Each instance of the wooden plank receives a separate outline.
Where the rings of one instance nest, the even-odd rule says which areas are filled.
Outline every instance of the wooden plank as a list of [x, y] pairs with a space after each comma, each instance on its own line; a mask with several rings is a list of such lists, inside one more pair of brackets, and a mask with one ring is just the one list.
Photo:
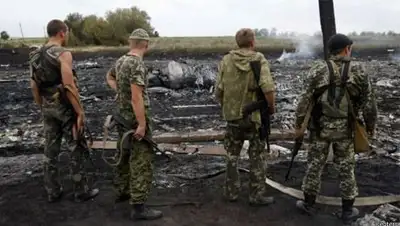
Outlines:
[[[176, 133], [165, 133], [153, 136], [153, 140], [157, 143], [172, 144], [178, 144], [187, 142], [189, 143], [200, 142], [204, 142], [223, 141], [225, 132], [223, 131], [202, 131], [200, 132]], [[271, 130], [271, 133], [269, 137], [270, 141], [283, 140], [293, 140], [294, 135], [292, 131], [281, 131], [274, 129], [276, 130]], [[108, 141], [106, 144], [105, 149], [116, 149], [116, 141]], [[94, 141], [92, 148], [95, 149], [99, 149], [103, 148], [103, 141]]]

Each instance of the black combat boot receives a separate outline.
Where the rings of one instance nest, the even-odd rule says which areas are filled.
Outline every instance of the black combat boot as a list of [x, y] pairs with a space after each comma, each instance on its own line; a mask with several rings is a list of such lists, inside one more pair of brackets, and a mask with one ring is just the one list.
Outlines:
[[145, 207], [144, 204], [135, 204], [134, 206], [133, 204], [133, 209], [131, 213], [131, 219], [134, 220], [155, 220], [161, 218], [163, 215], [161, 211], [156, 210]]
[[91, 189], [86, 192], [76, 193], [74, 195], [74, 201], [77, 202], [84, 202], [94, 198], [99, 194], [99, 189], [95, 188], [93, 189]]
[[348, 225], [349, 225], [357, 218], [359, 214], [359, 210], [358, 209], [353, 207], [353, 206], [355, 199], [350, 200], [342, 199], [342, 211], [341, 218], [343, 222], [343, 224]]
[[51, 203], [57, 202], [61, 200], [63, 196], [63, 190], [62, 188], [59, 190], [60, 191], [54, 194], [48, 194], [48, 202]]
[[258, 197], [255, 199], [249, 199], [249, 202], [250, 206], [266, 206], [274, 203], [274, 199], [273, 197], [265, 196], [260, 196], [262, 197]]
[[314, 208], [316, 197], [316, 195], [312, 195], [310, 194], [304, 193], [304, 201], [302, 200], [298, 200], [296, 203], [296, 207], [304, 213], [310, 215], [314, 215], [316, 211], [316, 209]]

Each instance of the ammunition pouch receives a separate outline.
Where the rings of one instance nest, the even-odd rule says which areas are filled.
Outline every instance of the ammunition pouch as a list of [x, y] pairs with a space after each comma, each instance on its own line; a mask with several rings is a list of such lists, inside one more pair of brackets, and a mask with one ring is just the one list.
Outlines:
[[246, 135], [248, 134], [253, 131], [254, 131], [255, 127], [255, 123], [251, 121], [251, 120], [250, 116], [248, 116], [242, 119], [232, 121], [228, 121], [227, 135], [233, 139], [236, 140], [244, 140], [249, 137]]

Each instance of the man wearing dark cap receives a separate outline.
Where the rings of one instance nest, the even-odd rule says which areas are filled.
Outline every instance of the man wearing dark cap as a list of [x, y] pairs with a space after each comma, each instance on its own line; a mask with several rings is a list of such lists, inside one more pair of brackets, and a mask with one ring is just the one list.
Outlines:
[[[150, 107], [149, 97], [147, 92], [148, 80], [147, 70], [143, 60], [143, 55], [148, 51], [149, 35], [145, 30], [140, 28], [133, 31], [129, 37], [129, 43], [130, 51], [118, 59], [114, 65], [107, 74], [107, 82], [109, 86], [117, 92], [117, 111], [118, 115], [127, 121], [138, 125], [135, 129], [134, 138], [130, 142], [130, 147], [123, 152], [121, 163], [115, 167], [114, 187], [117, 194], [117, 202], [129, 201], [133, 208], [130, 216], [135, 220], [154, 220], [162, 217], [162, 212], [145, 207], [144, 203], [147, 201], [152, 183], [153, 175], [153, 161], [154, 154], [152, 146], [142, 138], [145, 136], [151, 138], [152, 134], [151, 128]], [[119, 138], [118, 143], [120, 143], [123, 135], [127, 130], [123, 128], [118, 128]]]
[[359, 111], [363, 114], [365, 128], [371, 138], [374, 134], [377, 117], [377, 107], [374, 93], [369, 77], [365, 72], [363, 66], [351, 60], [352, 40], [342, 34], [336, 34], [329, 39], [328, 46], [331, 55], [328, 61], [318, 61], [313, 64], [305, 81], [305, 89], [301, 96], [297, 107], [295, 125], [297, 137], [302, 135], [301, 128], [310, 105], [314, 103], [310, 123], [307, 122], [311, 143], [308, 152], [308, 166], [302, 187], [305, 199], [297, 202], [296, 206], [304, 213], [311, 214], [315, 212], [314, 206], [316, 198], [320, 190], [321, 176], [329, 151], [329, 147], [331, 144], [334, 152], [334, 161], [338, 166], [342, 204], [342, 210], [339, 215], [346, 225], [357, 217], [360, 212], [353, 205], [358, 192], [354, 172], [355, 164], [354, 137], [354, 119], [352, 111], [358, 119]]

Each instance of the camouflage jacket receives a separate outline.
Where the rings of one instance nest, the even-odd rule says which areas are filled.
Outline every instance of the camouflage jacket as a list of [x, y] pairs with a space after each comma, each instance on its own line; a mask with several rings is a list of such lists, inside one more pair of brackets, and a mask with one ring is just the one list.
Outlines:
[[142, 95], [145, 109], [146, 118], [150, 117], [149, 116], [149, 111], [150, 103], [147, 89], [148, 81], [147, 70], [141, 58], [137, 56], [131, 55], [124, 55], [117, 60], [115, 64], [110, 70], [110, 75], [116, 79], [117, 83], [117, 91], [118, 97], [117, 102], [118, 110], [119, 114], [127, 120], [134, 122], [136, 122], [136, 117], [131, 103], [131, 84], [135, 84], [144, 87]]
[[[225, 55], [220, 63], [215, 86], [215, 93], [216, 99], [221, 103], [223, 117], [227, 121], [237, 120], [243, 118], [242, 111], [244, 106], [252, 102], [257, 101], [256, 90], [258, 87], [250, 66], [250, 61], [261, 61], [261, 71], [259, 84], [262, 90], [266, 93], [275, 90], [274, 82], [270, 72], [269, 64], [262, 53], [242, 49], [230, 51], [227, 55]], [[259, 126], [261, 123], [260, 115], [259, 111], [255, 111], [252, 115], [251, 120]]]
[[[360, 62], [350, 61], [349, 78], [347, 81], [346, 86], [351, 98], [351, 103], [355, 111], [356, 116], [358, 117], [361, 110], [367, 130], [372, 132], [375, 128], [377, 117], [377, 108], [374, 90], [373, 90], [371, 82], [363, 66]], [[300, 128], [306, 114], [309, 105], [313, 99], [316, 91], [329, 84], [329, 70], [325, 61], [316, 61], [312, 66], [305, 80], [305, 90], [300, 96], [300, 97], [296, 111], [295, 128]], [[350, 132], [348, 125], [348, 117], [337, 118], [333, 118], [323, 114], [316, 122], [313, 118], [308, 127], [312, 130], [316, 128], [312, 125], [319, 124], [321, 129], [320, 134], [321, 137], [332, 137], [332, 139], [339, 139], [348, 137]], [[335, 80], [336, 85], [341, 84], [341, 76], [340, 69], [343, 64], [343, 62], [350, 59], [346, 57], [332, 56], [329, 60], [333, 61]], [[317, 102], [321, 100], [321, 95], [317, 100], [313, 100]], [[338, 137], [331, 135], [335, 133]]]

